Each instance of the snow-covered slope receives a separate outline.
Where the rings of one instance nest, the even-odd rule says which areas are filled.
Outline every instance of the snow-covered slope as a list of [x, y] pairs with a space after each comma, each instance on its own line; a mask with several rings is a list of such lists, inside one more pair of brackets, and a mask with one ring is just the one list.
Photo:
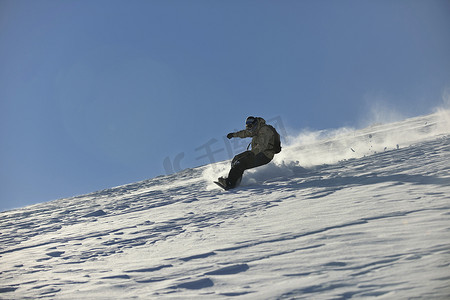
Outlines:
[[240, 188], [226, 192], [212, 185], [210, 181], [228, 170], [228, 161], [77, 197], [49, 202], [0, 213], [0, 299], [48, 298], [59, 299], [127, 299], [135, 297], [146, 299], [338, 299], [379, 297], [389, 299], [448, 299], [450, 295], [450, 139], [448, 111], [389, 124], [372, 126], [363, 130], [343, 130], [298, 135], [269, 165], [247, 172]]

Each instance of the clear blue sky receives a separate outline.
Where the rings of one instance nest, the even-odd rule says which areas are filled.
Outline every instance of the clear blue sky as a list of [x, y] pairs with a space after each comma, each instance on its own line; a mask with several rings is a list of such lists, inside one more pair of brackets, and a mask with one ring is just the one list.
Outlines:
[[176, 170], [210, 163], [204, 145], [209, 145], [215, 160], [224, 160], [241, 148], [236, 144], [226, 144], [222, 138], [229, 132], [241, 128], [248, 114], [282, 121], [283, 127], [295, 130], [336, 128], [346, 126], [359, 126], [373, 103], [380, 103], [407, 116], [426, 114], [441, 104], [443, 91], [450, 86], [450, 1], [423, 0], [339, 1], [248, 1], [244, 0], [226, 1], [110, 1], [46, 1], [0, 0], [0, 210], [81, 194], [150, 178]]

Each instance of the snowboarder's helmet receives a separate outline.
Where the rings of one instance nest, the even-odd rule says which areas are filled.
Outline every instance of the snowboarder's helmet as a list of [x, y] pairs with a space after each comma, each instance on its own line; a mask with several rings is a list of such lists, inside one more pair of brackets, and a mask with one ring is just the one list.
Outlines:
[[257, 123], [257, 119], [255, 117], [251, 116], [249, 116], [246, 120], [246, 129], [250, 130], [254, 128]]

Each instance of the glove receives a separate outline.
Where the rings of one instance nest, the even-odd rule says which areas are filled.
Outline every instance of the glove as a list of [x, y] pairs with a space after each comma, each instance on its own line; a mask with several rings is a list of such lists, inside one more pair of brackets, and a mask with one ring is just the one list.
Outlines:
[[230, 139], [234, 137], [234, 133], [229, 133], [228, 135], [227, 133], [227, 138]]

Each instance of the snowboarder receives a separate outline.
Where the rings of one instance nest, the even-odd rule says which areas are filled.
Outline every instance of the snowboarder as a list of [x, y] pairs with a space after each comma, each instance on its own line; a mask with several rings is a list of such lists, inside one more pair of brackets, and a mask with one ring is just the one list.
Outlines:
[[228, 140], [234, 137], [245, 138], [252, 137], [251, 146], [251, 151], [248, 150], [235, 156], [231, 163], [231, 169], [227, 178], [220, 177], [216, 183], [227, 190], [234, 188], [240, 183], [243, 174], [245, 170], [268, 164], [273, 158], [275, 154], [281, 151], [280, 137], [276, 130], [271, 126], [266, 124], [266, 122], [263, 118], [250, 116], [246, 120], [246, 129], [237, 132], [229, 133], [227, 136]]

